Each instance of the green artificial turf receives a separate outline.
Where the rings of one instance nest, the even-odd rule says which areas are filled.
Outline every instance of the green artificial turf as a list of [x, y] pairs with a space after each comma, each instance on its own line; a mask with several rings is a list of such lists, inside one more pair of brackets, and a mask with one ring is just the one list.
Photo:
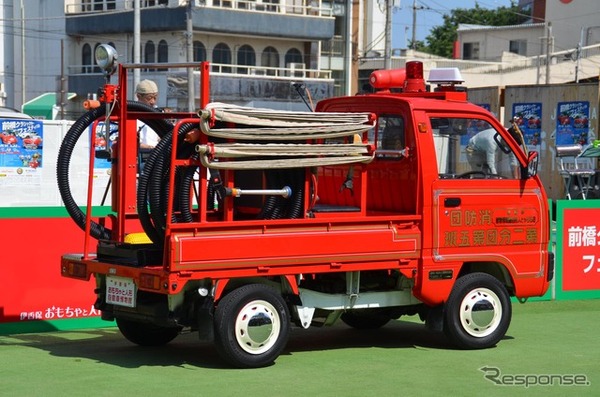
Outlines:
[[[395, 321], [376, 331], [357, 331], [341, 323], [333, 327], [302, 329], [294, 328], [287, 348], [272, 367], [244, 370], [227, 368], [217, 355], [212, 345], [199, 342], [195, 333], [180, 336], [167, 346], [155, 348], [140, 348], [125, 340], [115, 328], [107, 328], [0, 336], [0, 396], [212, 396], [287, 396], [500, 396], [600, 396], [600, 300], [550, 302], [514, 303], [513, 321], [505, 339], [492, 349], [469, 351], [454, 350], [442, 336], [428, 331], [412, 317]], [[556, 378], [564, 381], [577, 374], [587, 382], [587, 386], [558, 386]], [[555, 385], [510, 385], [526, 379], [530, 382], [546, 382], [555, 374]], [[483, 376], [494, 371], [505, 385], [498, 385]]]

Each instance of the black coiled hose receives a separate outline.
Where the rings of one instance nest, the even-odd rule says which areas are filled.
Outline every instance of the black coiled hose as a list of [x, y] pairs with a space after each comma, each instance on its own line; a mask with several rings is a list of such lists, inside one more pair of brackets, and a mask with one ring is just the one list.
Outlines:
[[[71, 193], [69, 178], [69, 167], [74, 147], [81, 136], [93, 122], [106, 116], [106, 106], [101, 106], [87, 112], [78, 119], [71, 127], [65, 136], [59, 150], [57, 162], [57, 179], [59, 191], [67, 211], [71, 217], [80, 228], [84, 231], [86, 217], [75, 201]], [[163, 119], [150, 119], [146, 120], [142, 119], [142, 121], [155, 131], [161, 138], [172, 130], [173, 126], [167, 121]], [[111, 230], [97, 223], [92, 221], [90, 231], [91, 236], [97, 239], [103, 239], [107, 240], [111, 238]], [[130, 111], [135, 111], [158, 112], [155, 108], [136, 101], [127, 101], [127, 109]]]
[[[144, 165], [144, 170], [138, 181], [137, 198], [138, 215], [143, 228], [147, 235], [155, 244], [159, 245], [163, 244], [166, 225], [166, 214], [169, 190], [169, 176], [172, 145], [172, 131], [164, 136], [150, 154]], [[176, 168], [175, 187], [174, 212], [182, 213], [177, 218], [174, 214], [173, 222], [191, 222], [191, 204], [189, 198], [189, 194], [196, 166], [189, 166]], [[195, 145], [184, 141], [185, 135], [194, 128], [195, 124], [187, 123], [179, 127], [177, 141], [177, 158], [189, 158], [195, 155]]]
[[300, 218], [303, 216], [304, 182], [305, 171], [303, 167], [296, 169], [278, 169], [265, 171], [267, 189], [278, 189], [284, 186], [289, 186], [292, 190], [292, 196], [288, 198], [284, 198], [280, 196], [268, 196], [259, 215], [259, 219], [281, 219], [286, 218], [293, 219]]

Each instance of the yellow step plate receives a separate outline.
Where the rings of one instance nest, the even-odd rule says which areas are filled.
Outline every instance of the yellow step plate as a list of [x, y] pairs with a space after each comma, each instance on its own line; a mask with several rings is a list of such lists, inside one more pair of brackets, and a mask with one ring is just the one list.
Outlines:
[[124, 241], [125, 243], [134, 244], [151, 244], [152, 242], [146, 233], [140, 232], [138, 233], [133, 233], [126, 235]]

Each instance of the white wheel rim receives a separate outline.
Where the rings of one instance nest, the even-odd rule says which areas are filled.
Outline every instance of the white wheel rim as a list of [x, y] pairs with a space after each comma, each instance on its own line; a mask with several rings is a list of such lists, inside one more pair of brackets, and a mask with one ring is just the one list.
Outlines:
[[498, 327], [502, 318], [502, 305], [498, 296], [492, 291], [486, 288], [477, 288], [466, 294], [460, 305], [460, 320], [462, 327], [469, 335], [479, 338], [485, 337], [493, 333]]
[[238, 314], [235, 323], [235, 333], [236, 339], [240, 347], [249, 354], [257, 355], [268, 351], [276, 342], [280, 333], [281, 327], [281, 322], [275, 307], [268, 302], [263, 300], [256, 300], [245, 305]]

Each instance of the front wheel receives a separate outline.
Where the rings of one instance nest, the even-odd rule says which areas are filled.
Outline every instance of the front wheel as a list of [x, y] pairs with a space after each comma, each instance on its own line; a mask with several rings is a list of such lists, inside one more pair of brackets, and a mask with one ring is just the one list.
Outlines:
[[494, 277], [484, 273], [472, 273], [461, 277], [457, 280], [448, 300], [444, 312], [444, 330], [449, 339], [460, 348], [471, 349], [476, 349], [492, 347], [504, 337], [511, 321], [512, 309], [508, 292], [504, 285]]
[[254, 368], [261, 367], [271, 364], [279, 355], [285, 347], [289, 338], [290, 328], [290, 318], [287, 306], [281, 295], [272, 288], [261, 284], [250, 284], [241, 287], [231, 292], [221, 299], [216, 308], [214, 318], [216, 347], [222, 357], [232, 365], [242, 368]]

